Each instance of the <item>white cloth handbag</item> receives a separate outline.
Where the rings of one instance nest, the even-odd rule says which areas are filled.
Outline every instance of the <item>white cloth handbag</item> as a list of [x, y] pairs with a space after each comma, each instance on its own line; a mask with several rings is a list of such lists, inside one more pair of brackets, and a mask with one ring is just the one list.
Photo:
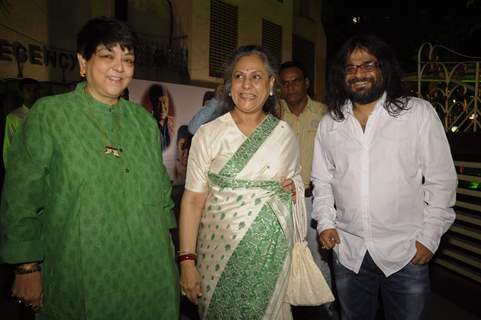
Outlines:
[[289, 272], [288, 286], [286, 296], [286, 301], [292, 305], [300, 306], [315, 306], [334, 301], [334, 297], [324, 277], [315, 262], [307, 245], [306, 237], [307, 231], [307, 223], [306, 210], [303, 196], [298, 196], [303, 194], [303, 188], [296, 185], [297, 198], [293, 214], [294, 236], [293, 240], [294, 242], [291, 254], [291, 264]]

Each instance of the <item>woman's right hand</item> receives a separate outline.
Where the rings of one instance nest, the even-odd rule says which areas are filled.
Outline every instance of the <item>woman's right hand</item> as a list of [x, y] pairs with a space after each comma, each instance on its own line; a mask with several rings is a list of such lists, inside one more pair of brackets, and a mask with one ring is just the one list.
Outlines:
[[34, 273], [20, 274], [15, 275], [14, 283], [12, 289], [12, 296], [22, 301], [26, 306], [31, 307], [34, 312], [39, 312], [42, 306], [43, 301], [43, 296], [42, 281], [41, 272], [32, 272]]
[[181, 278], [180, 283], [183, 295], [187, 296], [187, 297], [192, 303], [197, 304], [198, 302], [198, 298], [202, 296], [200, 283], [201, 278], [193, 260], [180, 261], [181, 271]]

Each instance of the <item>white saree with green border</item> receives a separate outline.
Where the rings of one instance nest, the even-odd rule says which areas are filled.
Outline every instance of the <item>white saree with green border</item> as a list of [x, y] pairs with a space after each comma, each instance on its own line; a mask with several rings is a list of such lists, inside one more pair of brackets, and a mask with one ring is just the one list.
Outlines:
[[287, 285], [293, 230], [292, 222], [293, 206], [291, 195], [282, 189], [280, 182], [283, 178], [292, 178], [296, 183], [298, 194], [303, 195], [302, 182], [300, 175], [299, 152], [297, 141], [290, 127], [269, 114], [248, 138], [239, 130], [229, 113], [199, 128], [195, 135], [190, 152], [186, 183], [186, 189], [196, 192], [208, 192], [208, 198], [200, 222], [197, 244], [197, 266], [201, 276], [202, 297], [199, 302], [199, 312], [201, 319], [292, 319], [289, 305], [284, 301]]

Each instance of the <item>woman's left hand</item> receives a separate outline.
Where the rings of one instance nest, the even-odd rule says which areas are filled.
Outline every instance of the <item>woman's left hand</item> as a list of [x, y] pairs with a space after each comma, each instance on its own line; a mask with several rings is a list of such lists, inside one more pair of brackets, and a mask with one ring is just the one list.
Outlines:
[[293, 180], [289, 178], [290, 179], [284, 179], [281, 181], [281, 185], [285, 191], [291, 193], [291, 194], [293, 201], [296, 201], [296, 188]]
[[182, 294], [186, 296], [193, 304], [198, 305], [198, 298], [202, 297], [201, 284], [201, 277], [194, 263], [191, 259], [187, 261], [182, 261], [180, 264], [181, 269], [180, 278], [180, 283], [182, 291]]

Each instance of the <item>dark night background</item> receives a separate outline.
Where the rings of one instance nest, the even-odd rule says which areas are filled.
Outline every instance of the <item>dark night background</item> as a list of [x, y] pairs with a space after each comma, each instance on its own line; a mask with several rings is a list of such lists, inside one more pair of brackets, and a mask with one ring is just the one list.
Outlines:
[[[465, 55], [481, 57], [481, 0], [395, 0], [391, 1], [373, 0], [360, 1], [338, 0], [323, 0], [323, 22], [327, 38], [327, 53], [328, 63], [336, 53], [342, 43], [350, 36], [357, 33], [369, 33], [379, 36], [396, 49], [399, 58], [406, 72], [412, 72], [416, 70], [417, 53], [421, 44], [425, 42], [442, 45]], [[359, 23], [353, 23], [353, 17], [358, 17]]]

